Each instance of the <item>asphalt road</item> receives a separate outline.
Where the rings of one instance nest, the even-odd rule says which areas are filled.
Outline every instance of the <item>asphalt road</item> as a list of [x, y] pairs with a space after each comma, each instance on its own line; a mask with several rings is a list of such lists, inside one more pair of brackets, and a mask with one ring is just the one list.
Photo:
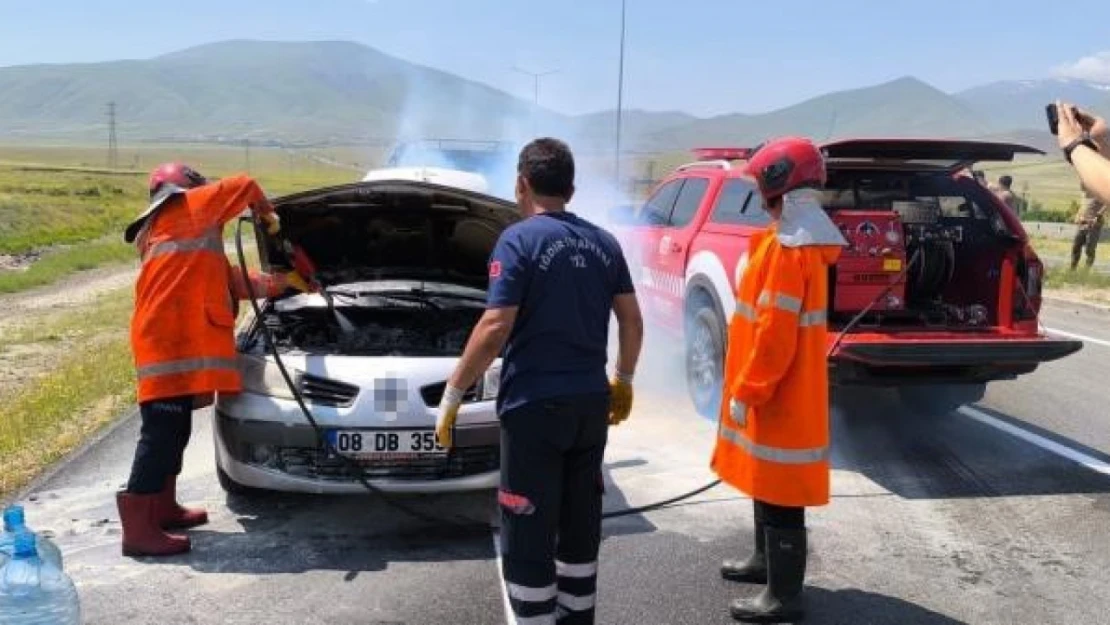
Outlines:
[[[1110, 623], [1110, 381], [1110, 314], [1049, 304], [1045, 322], [1052, 329], [1093, 338], [1080, 353], [1016, 382], [995, 384], [979, 405], [947, 415], [911, 416], [884, 392], [846, 398], [834, 410], [833, 504], [810, 512], [809, 624]], [[146, 562], [121, 557], [113, 492], [125, 477], [138, 424], [131, 418], [35, 488], [27, 498], [31, 525], [54, 531], [81, 593], [87, 624], [139, 623], [320, 623], [485, 625], [505, 623], [504, 604], [490, 528], [493, 501], [488, 494], [410, 499], [407, 504], [450, 521], [432, 525], [367, 498], [276, 497], [251, 500], [225, 497], [215, 479], [209, 422], [200, 418], [182, 484], [184, 499], [208, 505], [213, 523], [194, 532], [195, 552], [178, 558]], [[602, 551], [599, 623], [649, 625], [728, 623], [727, 604], [732, 598], [755, 593], [755, 587], [723, 583], [715, 571], [721, 557], [745, 554], [751, 541], [751, 503], [722, 486], [682, 506], [608, 521]], [[693, 415], [681, 391], [680, 361], [661, 357], [639, 374], [637, 407], [629, 423], [613, 431], [606, 466], [608, 509], [649, 503], [693, 488], [713, 479], [706, 466], [715, 426]]]

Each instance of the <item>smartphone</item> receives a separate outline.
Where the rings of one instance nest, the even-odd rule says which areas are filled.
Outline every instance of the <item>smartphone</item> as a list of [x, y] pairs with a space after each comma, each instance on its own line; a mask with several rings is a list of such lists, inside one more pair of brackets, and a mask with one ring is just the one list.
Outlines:
[[[1050, 131], [1052, 135], [1058, 135], [1058, 126], [1059, 122], [1057, 106], [1053, 103], [1046, 106], [1046, 115]], [[1078, 108], [1073, 106], [1071, 110], [1076, 119], [1084, 129], [1089, 129], [1093, 122], [1090, 117], [1080, 112]]]
[[1058, 135], [1058, 127], [1059, 121], [1057, 104], [1052, 103], [1046, 106], [1046, 115], [1050, 132], [1053, 136]]

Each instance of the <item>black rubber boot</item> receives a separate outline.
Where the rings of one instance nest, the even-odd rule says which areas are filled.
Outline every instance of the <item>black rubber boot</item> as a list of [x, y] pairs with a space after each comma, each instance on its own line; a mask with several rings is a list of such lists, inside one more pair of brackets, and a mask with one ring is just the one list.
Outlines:
[[765, 524], [756, 517], [754, 535], [754, 552], [744, 561], [725, 560], [721, 567], [721, 575], [725, 580], [742, 583], [761, 584], [767, 583], [767, 565]]
[[730, 605], [731, 616], [738, 621], [750, 623], [792, 623], [802, 620], [804, 616], [802, 593], [806, 567], [807, 551], [806, 530], [789, 530], [770, 528], [766, 529], [768, 576], [768, 586], [753, 599], [737, 600]]

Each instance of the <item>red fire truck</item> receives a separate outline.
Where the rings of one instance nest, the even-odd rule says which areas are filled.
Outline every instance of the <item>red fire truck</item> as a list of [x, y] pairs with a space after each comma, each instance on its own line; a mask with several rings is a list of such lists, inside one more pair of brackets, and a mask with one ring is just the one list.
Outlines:
[[[981, 398], [988, 382], [1028, 374], [1042, 364], [1081, 350], [1081, 342], [1048, 337], [1039, 327], [1043, 267], [1015, 213], [966, 172], [978, 161], [1012, 161], [1017, 154], [1042, 152], [1022, 145], [973, 141], [864, 139], [823, 144], [829, 177], [822, 203], [849, 243], [830, 275], [829, 324], [829, 364], [833, 385], [893, 386], [910, 406], [946, 411]], [[746, 266], [750, 237], [770, 223], [757, 188], [744, 167], [751, 150], [739, 148], [696, 149], [697, 161], [681, 166], [659, 184], [640, 208], [614, 213], [613, 227], [635, 271], [646, 318], [684, 341], [687, 385], [694, 404], [703, 415], [715, 415], [720, 398], [727, 323], [733, 313], [735, 287]]]

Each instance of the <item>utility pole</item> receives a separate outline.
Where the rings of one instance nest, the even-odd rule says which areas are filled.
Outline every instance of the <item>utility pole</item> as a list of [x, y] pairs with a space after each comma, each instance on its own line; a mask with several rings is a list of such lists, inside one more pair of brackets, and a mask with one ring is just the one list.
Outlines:
[[116, 102], [108, 102], [108, 125], [109, 129], [108, 142], [108, 168], [114, 169], [118, 167], [117, 121], [116, 114]]
[[540, 78], [557, 73], [561, 70], [556, 69], [540, 72], [534, 72], [519, 68], [514, 66], [512, 70], [532, 77], [534, 82], [534, 95], [533, 118], [533, 136], [538, 135], [539, 94], [540, 92]]
[[616, 188], [619, 192], [621, 185], [621, 135], [623, 115], [623, 96], [626, 20], [626, 0], [621, 0], [621, 16], [618, 85], [617, 104], [615, 126], [615, 172], [614, 172]]

